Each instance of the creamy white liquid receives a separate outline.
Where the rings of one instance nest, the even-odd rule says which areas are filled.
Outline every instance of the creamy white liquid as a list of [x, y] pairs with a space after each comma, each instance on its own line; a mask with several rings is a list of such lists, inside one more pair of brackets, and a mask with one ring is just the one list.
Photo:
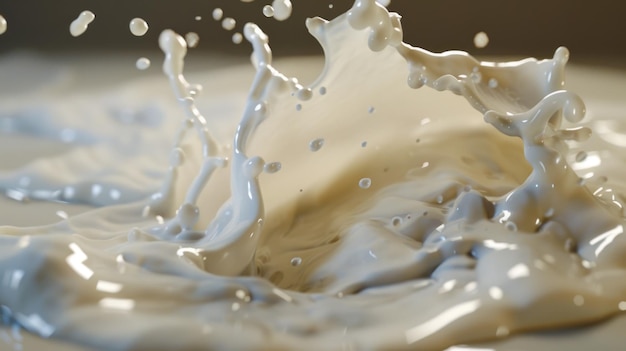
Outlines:
[[146, 34], [149, 28], [149, 27], [146, 21], [140, 18], [135, 18], [131, 20], [129, 24], [129, 28], [132, 34], [136, 36], [142, 36]]
[[[590, 131], [580, 124], [586, 110], [582, 101], [563, 84], [568, 51], [558, 48], [553, 59], [504, 63], [480, 62], [463, 52], [432, 53], [403, 43], [400, 19], [373, 0], [358, 0], [349, 12], [330, 22], [315, 17], [306, 24], [325, 49], [326, 68], [315, 83], [305, 86], [275, 69], [266, 35], [252, 23], [245, 26], [244, 35], [254, 48], [253, 60], [256, 73], [243, 112], [231, 138], [217, 132], [224, 119], [201, 112], [202, 87], [188, 82], [184, 74], [186, 39], [167, 29], [158, 40], [165, 57], [163, 68], [182, 111], [180, 123], [140, 109], [134, 113], [117, 113], [93, 126], [91, 121], [23, 119], [10, 121], [11, 131], [60, 138], [78, 146], [59, 157], [38, 160], [20, 169], [0, 174], [0, 187], [15, 198], [89, 204], [102, 207], [49, 226], [28, 228], [0, 227], [0, 304], [3, 318], [41, 336], [61, 339], [102, 349], [138, 350], [201, 349], [443, 349], [452, 345], [504, 337], [517, 332], [584, 324], [604, 319], [626, 309], [626, 265], [622, 195], [623, 186], [604, 165], [621, 150], [598, 142], [579, 154]], [[611, 121], [594, 123], [603, 140], [611, 140]], [[128, 134], [120, 133], [120, 123], [127, 124]]]
[[0, 16], [0, 35], [5, 33], [7, 29], [7, 22], [5, 18], [1, 15]]
[[87, 29], [90, 23], [95, 19], [95, 15], [90, 11], [86, 10], [86, 11], [81, 12], [77, 18], [71, 22], [70, 27], [70, 32], [72, 36], [76, 37], [82, 35]]

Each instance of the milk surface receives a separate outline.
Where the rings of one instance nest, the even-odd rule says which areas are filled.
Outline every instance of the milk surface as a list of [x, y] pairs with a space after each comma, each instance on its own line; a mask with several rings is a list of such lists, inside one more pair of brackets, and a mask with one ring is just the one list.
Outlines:
[[607, 120], [601, 115], [585, 119], [585, 104], [564, 82], [568, 50], [559, 47], [552, 59], [500, 63], [479, 61], [462, 52], [431, 53], [403, 42], [400, 17], [374, 1], [357, 1], [349, 12], [329, 22], [315, 17], [306, 24], [325, 49], [326, 66], [315, 82], [306, 85], [275, 67], [267, 36], [255, 24], [245, 24], [243, 35], [253, 48], [253, 74], [245, 103], [229, 110], [205, 109], [202, 102], [209, 90], [228, 91], [229, 79], [215, 80], [224, 86], [208, 88], [187, 80], [184, 68], [188, 42], [172, 30], [162, 32], [158, 43], [164, 54], [163, 70], [178, 108], [158, 101], [141, 106], [141, 85], [125, 87], [111, 102], [96, 104], [86, 96], [76, 95], [42, 102], [46, 112], [15, 103], [5, 103], [1, 131], [65, 143], [70, 148], [0, 174], [0, 187], [13, 201], [57, 202], [96, 207], [48, 226], [0, 227], [0, 304], [4, 321], [41, 336], [99, 349], [432, 349], [501, 338], [523, 331], [584, 325], [609, 318], [626, 309], [623, 202], [620, 168], [608, 160], [622, 159], [620, 111]]

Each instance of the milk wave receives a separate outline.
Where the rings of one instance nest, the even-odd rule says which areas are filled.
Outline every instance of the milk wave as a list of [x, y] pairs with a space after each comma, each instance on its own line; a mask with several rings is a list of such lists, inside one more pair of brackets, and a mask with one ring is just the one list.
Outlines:
[[[325, 50], [326, 68], [315, 83], [305, 86], [274, 68], [267, 36], [254, 24], [245, 25], [244, 35], [252, 45], [255, 74], [244, 111], [231, 143], [220, 140], [210, 127], [216, 118], [203, 115], [197, 105], [203, 88], [188, 82], [182, 74], [187, 42], [173, 31], [163, 31], [159, 43], [165, 54], [164, 70], [185, 116], [179, 133], [155, 132], [154, 136], [137, 135], [122, 147], [115, 148], [116, 121], [104, 122], [99, 132], [80, 125], [70, 141], [85, 145], [57, 159], [41, 161], [1, 176], [2, 189], [23, 198], [93, 204], [103, 207], [43, 228], [0, 227], [0, 303], [4, 320], [46, 337], [57, 338], [104, 349], [357, 349], [441, 349], [451, 345], [505, 336], [519, 331], [582, 324], [604, 319], [624, 309], [626, 297], [622, 203], [597, 198], [571, 168], [567, 143], [582, 141], [591, 134], [587, 127], [576, 127], [586, 110], [580, 98], [564, 88], [564, 69], [569, 53], [561, 47], [550, 60], [501, 63], [478, 61], [462, 51], [436, 54], [403, 43], [400, 17], [374, 1], [356, 1], [351, 10], [331, 22], [315, 17], [306, 24]], [[446, 104], [466, 99], [466, 115], [447, 114]], [[51, 120], [36, 133], [55, 133], [65, 121]], [[31, 120], [14, 120], [12, 130], [33, 132]], [[132, 171], [119, 166], [121, 158], [144, 161]], [[150, 119], [148, 114], [138, 128], [168, 123]], [[308, 143], [322, 138], [325, 146], [312, 153]], [[128, 155], [129, 147], [153, 150], [141, 155]], [[169, 164], [155, 160], [169, 153]], [[175, 147], [161, 137], [170, 134]]]

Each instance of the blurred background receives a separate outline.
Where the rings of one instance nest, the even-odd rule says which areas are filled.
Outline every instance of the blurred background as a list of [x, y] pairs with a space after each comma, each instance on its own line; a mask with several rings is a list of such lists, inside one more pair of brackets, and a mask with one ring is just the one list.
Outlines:
[[[250, 51], [248, 44], [234, 45], [231, 39], [233, 33], [240, 32], [247, 21], [255, 21], [269, 34], [275, 55], [297, 55], [321, 53], [319, 46], [305, 31], [304, 18], [315, 15], [330, 19], [342, 13], [351, 6], [352, 0], [293, 0], [293, 16], [282, 23], [262, 15], [262, 7], [272, 0], [43, 0], [0, 0], [0, 12], [8, 22], [8, 29], [0, 38], [0, 53], [15, 51], [32, 50], [54, 53], [69, 49], [75, 51], [137, 51], [158, 50], [157, 39], [162, 29], [171, 28], [180, 33], [195, 32], [201, 37], [196, 50], [209, 50], [236, 54]], [[493, 55], [550, 57], [558, 46], [567, 46], [572, 54], [572, 61], [601, 59], [605, 62], [622, 62], [626, 57], [626, 2], [614, 0], [392, 0], [389, 8], [402, 14], [406, 42], [434, 51], [456, 49], [465, 50], [477, 55]], [[75, 38], [69, 34], [69, 24], [84, 10], [91, 10], [97, 17], [82, 36]], [[135, 17], [141, 17], [149, 23], [150, 29], [144, 37], [134, 37], [129, 30], [129, 21]], [[224, 17], [233, 17], [238, 23], [231, 32], [224, 30], [219, 22], [213, 19], [211, 13], [217, 7], [223, 9]], [[480, 49], [474, 46], [474, 35], [482, 30], [488, 34], [490, 44]]]

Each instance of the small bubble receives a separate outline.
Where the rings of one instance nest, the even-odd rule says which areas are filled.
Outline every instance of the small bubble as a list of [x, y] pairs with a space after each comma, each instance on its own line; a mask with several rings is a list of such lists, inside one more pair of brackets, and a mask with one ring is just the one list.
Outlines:
[[587, 157], [587, 153], [583, 151], [581, 151], [577, 153], [575, 157], [576, 162], [581, 162], [585, 161]]
[[279, 162], [271, 162], [273, 163], [268, 163], [264, 165], [264, 172], [270, 174], [275, 173], [281, 170], [282, 168], [282, 164]]
[[361, 144], [361, 147], [364, 148], [367, 146], [367, 141], [363, 141]]
[[439, 194], [441, 195], [439, 195], [436, 197], [436, 201], [438, 204], [442, 204], [444, 200], [443, 195]]
[[290, 264], [295, 267], [298, 266], [300, 266], [302, 262], [302, 258], [300, 257], [295, 257], [291, 259]]
[[515, 222], [511, 221], [507, 221], [505, 224], [505, 228], [513, 232], [517, 232], [518, 228]]
[[481, 31], [477, 33], [474, 37], [474, 43], [475, 47], [479, 48], [483, 48], [487, 46], [489, 42], [489, 38], [487, 34], [486, 33]]
[[368, 110], [368, 114], [369, 113], [371, 114], [375, 112], [375, 108], [372, 106], [370, 106]]
[[478, 84], [479, 83], [482, 81], [482, 76], [481, 72], [480, 72], [476, 70], [470, 74], [470, 77], [474, 83]]
[[310, 100], [313, 94], [311, 89], [309, 88], [302, 88], [297, 91], [296, 96], [299, 100], [304, 101]]
[[322, 138], [318, 138], [313, 140], [309, 143], [309, 147], [310, 151], [315, 152], [319, 151], [323, 146], [325, 142], [326, 141]]
[[321, 95], [325, 95], [327, 92], [327, 88], [323, 86], [319, 88], [319, 94]]
[[401, 225], [403, 221], [404, 220], [400, 217], [396, 216], [397, 217], [393, 217], [391, 221], [392, 226], [397, 227]]
[[297, 111], [301, 111], [302, 109], [302, 104], [296, 104], [295, 108], [296, 110]]
[[363, 189], [367, 189], [370, 188], [371, 184], [371, 179], [369, 178], [361, 178], [359, 182], [359, 187]]

